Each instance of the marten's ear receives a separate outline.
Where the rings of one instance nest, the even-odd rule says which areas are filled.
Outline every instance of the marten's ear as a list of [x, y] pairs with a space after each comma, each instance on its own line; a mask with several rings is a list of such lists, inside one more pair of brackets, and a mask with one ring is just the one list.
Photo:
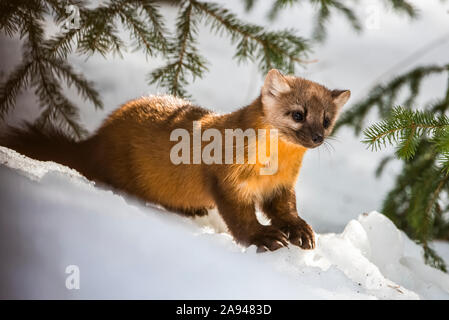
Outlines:
[[271, 69], [266, 76], [264, 84], [262, 88], [262, 97], [268, 96], [273, 97], [279, 97], [283, 93], [285, 93], [291, 90], [290, 86], [289, 86], [286, 78], [276, 69]]
[[345, 105], [348, 100], [349, 99], [351, 94], [350, 90], [332, 90], [331, 92], [332, 98], [334, 103], [337, 107], [339, 109]]

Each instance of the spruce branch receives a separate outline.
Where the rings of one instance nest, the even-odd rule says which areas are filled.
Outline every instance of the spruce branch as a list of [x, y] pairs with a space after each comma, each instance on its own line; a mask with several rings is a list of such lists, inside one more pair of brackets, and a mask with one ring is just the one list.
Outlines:
[[68, 132], [78, 138], [83, 137], [87, 132], [78, 124], [79, 114], [78, 108], [71, 103], [62, 93], [62, 89], [58, 82], [51, 72], [51, 71], [47, 69], [43, 63], [38, 62], [36, 67], [38, 73], [39, 81], [36, 82], [35, 93], [38, 97], [42, 108], [47, 109], [39, 117], [36, 123], [41, 126], [49, 125], [50, 122], [57, 123]]
[[82, 74], [76, 73], [70, 65], [66, 61], [48, 56], [43, 58], [43, 62], [48, 63], [47, 68], [51, 69], [58, 78], [65, 81], [69, 87], [74, 86], [80, 95], [87, 101], [91, 102], [96, 108], [101, 109], [103, 108], [103, 104], [100, 98], [99, 94], [94, 88], [94, 84], [86, 79]]
[[418, 16], [418, 12], [416, 8], [413, 4], [408, 1], [402, 0], [386, 0], [385, 2], [386, 4], [391, 6], [394, 10], [398, 12], [403, 13], [411, 18], [415, 18]]
[[[327, 30], [326, 23], [331, 19], [333, 11], [341, 13], [351, 25], [356, 32], [360, 32], [362, 29], [362, 25], [359, 18], [355, 13], [353, 8], [348, 7], [341, 0], [309, 0], [309, 3], [316, 9], [317, 13], [315, 19], [315, 25], [313, 33], [314, 39], [318, 41], [323, 41], [327, 35]], [[384, 4], [391, 8], [396, 12], [405, 14], [411, 18], [417, 18], [417, 10], [410, 2], [403, 0], [384, 0]], [[300, 5], [307, 1], [301, 0], [275, 0], [271, 8], [268, 13], [268, 18], [272, 20], [277, 18], [280, 13], [284, 10], [295, 5]], [[247, 0], [245, 2], [245, 6], [249, 11], [253, 7], [254, 1]]]
[[145, 51], [150, 56], [167, 50], [166, 30], [162, 18], [153, 2], [149, 0], [136, 0], [132, 1], [114, 0], [92, 9], [87, 9], [85, 1], [76, 1], [70, 2], [78, 6], [81, 21], [79, 29], [74, 29], [45, 38], [42, 25], [46, 15], [53, 15], [57, 24], [67, 18], [65, 3], [55, 0], [37, 0], [29, 1], [19, 0], [14, 3], [7, 1], [0, 4], [2, 11], [0, 18], [0, 29], [10, 36], [18, 32], [24, 40], [24, 46], [22, 62], [9, 76], [4, 83], [0, 84], [0, 118], [4, 119], [5, 115], [14, 107], [18, 94], [23, 90], [29, 87], [33, 88], [38, 98], [40, 106], [44, 109], [37, 123], [45, 125], [52, 121], [56, 122], [76, 136], [80, 138], [85, 131], [78, 123], [78, 108], [64, 96], [61, 80], [69, 87], [74, 87], [84, 100], [91, 102], [97, 108], [102, 108], [102, 103], [98, 93], [91, 82], [87, 81], [83, 75], [76, 73], [67, 61], [68, 55], [77, 50], [78, 54], [90, 55], [97, 53], [104, 55], [110, 52], [120, 53], [124, 47], [124, 43], [118, 35], [117, 19], [120, 19], [135, 40], [135, 47]]
[[[143, 49], [149, 56], [153, 56], [158, 53], [164, 53], [167, 49], [168, 44], [166, 37], [167, 32], [162, 16], [159, 12], [158, 8], [151, 0], [135, 0], [131, 1], [119, 0], [113, 0], [109, 4], [100, 6], [94, 9], [87, 9], [83, 6], [79, 6], [80, 22], [80, 30], [73, 29], [66, 32], [55, 35], [51, 40], [47, 41], [50, 54], [55, 54], [61, 58], [65, 58], [73, 51], [76, 44], [81, 53], [91, 55], [95, 53], [99, 53], [105, 55], [110, 52], [114, 52], [120, 55], [125, 46], [124, 42], [118, 37], [118, 30], [115, 23], [116, 19], [120, 20], [130, 32], [132, 38], [136, 49]], [[58, 20], [59, 21], [66, 16], [63, 14]]]
[[198, 52], [195, 41], [197, 30], [197, 24], [202, 20], [210, 28], [211, 32], [228, 35], [232, 43], [237, 45], [234, 58], [240, 62], [245, 61], [257, 61], [261, 70], [265, 72], [272, 68], [277, 68], [290, 73], [294, 71], [295, 66], [305, 62], [300, 57], [305, 55], [308, 49], [308, 45], [306, 40], [295, 35], [293, 30], [286, 30], [278, 32], [265, 31], [263, 27], [246, 23], [238, 19], [233, 13], [217, 4], [192, 0], [184, 0], [182, 4], [182, 10], [178, 17], [176, 37], [170, 46], [168, 63], [152, 72], [149, 78], [150, 83], [156, 83], [168, 89], [170, 93], [182, 96], [186, 95], [184, 88], [188, 82], [187, 77], [195, 78], [202, 77], [207, 68], [207, 61]]
[[83, 76], [76, 74], [66, 62], [51, 55], [48, 50], [48, 44], [45, 39], [42, 20], [42, 16], [49, 8], [41, 4], [38, 11], [34, 11], [28, 8], [20, 13], [22, 19], [20, 29], [21, 35], [27, 35], [23, 49], [23, 62], [12, 72], [7, 80], [0, 87], [0, 116], [4, 117], [14, 104], [19, 92], [29, 86], [33, 87], [41, 107], [46, 110], [40, 116], [38, 123], [45, 124], [51, 120], [58, 121], [60, 125], [77, 137], [81, 137], [86, 132], [78, 123], [78, 108], [65, 97], [60, 82], [62, 78], [69, 86], [73, 85], [84, 98], [93, 102], [96, 107], [102, 106], [98, 93], [94, 90], [92, 85]]
[[439, 269], [444, 272], [447, 272], [447, 267], [445, 261], [438, 255], [434, 249], [433, 249], [428, 245], [424, 245], [424, 257], [426, 262], [433, 267]]
[[145, 23], [136, 17], [137, 15], [134, 9], [126, 9], [121, 11], [119, 14], [123, 23], [131, 30], [131, 35], [134, 40], [135, 38], [134, 46], [136, 50], [140, 49], [144, 49], [145, 53], [149, 56], [153, 56], [153, 47], [152, 43], [154, 42], [152, 38], [154, 34], [150, 34], [146, 32]]
[[23, 22], [27, 17], [31, 16], [35, 18], [39, 18], [46, 10], [46, 4], [40, 1], [19, 0], [15, 1], [0, 1], [0, 30], [4, 31], [8, 36], [12, 37], [15, 33], [19, 33], [22, 38], [26, 33], [26, 26]]
[[448, 75], [446, 83], [446, 89], [445, 96], [441, 99], [439, 99], [435, 102], [433, 102], [426, 107], [434, 112], [440, 113], [444, 113], [448, 108], [449, 110], [449, 72]]
[[68, 55], [72, 53], [74, 45], [79, 42], [80, 36], [79, 30], [72, 29], [66, 32], [58, 34], [53, 36], [45, 42], [46, 52], [47, 50], [48, 55], [52, 57], [56, 57], [60, 59], [67, 59]]
[[398, 145], [396, 152], [399, 158], [405, 159], [409, 159], [415, 155], [420, 139], [425, 135], [449, 129], [449, 118], [443, 115], [436, 117], [431, 112], [414, 111], [398, 107], [393, 109], [390, 117], [365, 129], [364, 134], [365, 138], [363, 142], [369, 145], [372, 150], [378, 150], [387, 144], [394, 145]]
[[[355, 31], [362, 31], [362, 26], [358, 18], [352, 9], [343, 4], [341, 1], [335, 0], [309, 0], [311, 5], [316, 8], [317, 12], [314, 31], [314, 38], [320, 41], [324, 40], [326, 36], [326, 23], [331, 17], [332, 10], [342, 13], [352, 26]], [[281, 11], [295, 5], [301, 4], [305, 1], [299, 0], [275, 0], [268, 14], [269, 19], [273, 20], [278, 16]]]
[[[444, 262], [429, 246], [429, 241], [437, 237], [449, 237], [449, 223], [442, 218], [442, 194], [448, 195], [449, 187], [449, 117], [443, 114], [437, 114], [427, 111], [414, 111], [400, 107], [395, 107], [388, 118], [369, 127], [364, 132], [364, 142], [375, 151], [388, 144], [396, 146], [396, 156], [404, 161], [403, 172], [397, 177], [396, 186], [389, 193], [384, 203], [382, 211], [413, 238], [420, 242], [424, 249], [426, 261], [433, 266], [446, 270]], [[381, 166], [385, 165], [382, 161]]]
[[246, 11], [250, 11], [254, 6], [257, 0], [243, 0], [244, 4], [244, 7]]
[[[423, 82], [427, 77], [441, 74], [449, 71], [449, 64], [439, 66], [435, 65], [423, 66], [417, 67], [408, 72], [393, 79], [385, 84], [380, 84], [376, 86], [369, 92], [368, 97], [357, 103], [349, 110], [342, 114], [337, 124], [335, 130], [343, 126], [349, 126], [354, 128], [356, 134], [360, 133], [366, 117], [371, 110], [376, 106], [379, 113], [382, 117], [386, 117], [391, 112], [394, 105], [399, 104], [405, 107], [410, 108], [413, 104], [420, 91]], [[397, 101], [397, 97], [403, 88], [408, 88], [409, 94], [402, 103]]]
[[394, 158], [393, 156], [389, 155], [390, 156], [385, 156], [380, 162], [376, 169], [375, 174], [376, 177], [380, 177], [384, 171], [386, 167]]
[[237, 50], [235, 56], [239, 61], [252, 60], [258, 60], [261, 70], [265, 72], [274, 67], [282, 70], [286, 72], [294, 72], [294, 64], [300, 64], [306, 62], [300, 58], [307, 53], [308, 47], [307, 41], [301, 37], [295, 36], [295, 30], [286, 30], [275, 32], [265, 31], [262, 27], [240, 21], [232, 12], [213, 3], [201, 2], [194, 0], [188, 0], [194, 7], [206, 20], [206, 24], [210, 26], [211, 31], [220, 34], [225, 31], [230, 37], [232, 45], [237, 43]]
[[151, 32], [153, 35], [153, 44], [159, 44], [157, 49], [164, 53], [168, 50], [168, 41], [166, 35], [168, 34], [168, 30], [166, 29], [165, 24], [163, 17], [159, 11], [159, 6], [155, 5], [153, 0], [145, 0], [141, 2], [142, 10], [146, 15], [145, 20], [151, 21]]
[[116, 17], [120, 12], [119, 7], [116, 2], [111, 2], [110, 6], [102, 5], [92, 10], [86, 10], [81, 23], [84, 25], [78, 45], [78, 50], [83, 54], [90, 56], [95, 53], [99, 53], [104, 56], [111, 52], [122, 56], [122, 51], [124, 47], [124, 43], [118, 35], [118, 29], [114, 21]]
[[396, 183], [392, 189], [388, 194], [383, 204], [382, 212], [386, 215], [401, 229], [423, 246], [424, 252], [424, 257], [427, 263], [442, 270], [446, 270], [445, 264], [440, 262], [443, 260], [435, 254], [431, 254], [429, 244], [431, 240], [437, 238], [441, 239], [449, 237], [449, 222], [442, 217], [442, 208], [444, 205], [443, 199], [448, 195], [447, 173], [443, 171], [435, 166], [435, 161], [437, 154], [429, 140], [423, 139], [419, 145], [415, 156], [403, 164], [403, 169], [396, 178]]
[[325, 40], [326, 34], [326, 30], [325, 26], [331, 15], [331, 9], [333, 8], [337, 11], [343, 14], [346, 18], [351, 24], [354, 30], [358, 31], [362, 31], [362, 26], [359, 20], [352, 10], [339, 1], [335, 0], [310, 0], [313, 5], [319, 6], [316, 22], [315, 28], [313, 33], [316, 40], [321, 41]]
[[[120, 0], [116, 5], [118, 8], [117, 12], [122, 22], [131, 32], [131, 36], [135, 41], [134, 46], [136, 50], [143, 49], [146, 53], [150, 57], [155, 55], [155, 50], [163, 53], [167, 51], [168, 43], [164, 34], [167, 33], [161, 16], [155, 6], [149, 1], [126, 1]], [[147, 21], [151, 21], [151, 28], [149, 31]]]
[[24, 89], [28, 87], [30, 79], [30, 75], [32, 68], [32, 62], [28, 61], [25, 61], [18, 65], [15, 69], [9, 76], [6, 82], [0, 85], [0, 119], [3, 120], [7, 113], [15, 106], [15, 102], [19, 93]]
[[445, 272], [447, 271], [444, 261], [429, 247], [429, 242], [434, 239], [434, 235], [435, 224], [437, 220], [439, 203], [444, 186], [448, 184], [449, 178], [448, 174], [441, 174], [441, 171], [433, 167], [427, 167], [418, 177], [417, 181], [412, 187], [410, 204], [407, 215], [407, 220], [412, 228], [414, 237], [418, 242], [422, 244], [424, 251], [424, 257], [427, 263], [440, 269]]
[[194, 8], [190, 2], [185, 1], [182, 9], [177, 18], [176, 30], [176, 38], [169, 44], [169, 60], [168, 64], [155, 70], [150, 74], [149, 79], [150, 83], [157, 83], [162, 86], [167, 88], [171, 94], [178, 96], [188, 96], [184, 88], [188, 83], [188, 76], [193, 78], [201, 77], [207, 69], [206, 65], [207, 61], [199, 54], [196, 45], [196, 37], [198, 30], [198, 19], [194, 12]]
[[445, 172], [449, 173], [449, 127], [443, 127], [438, 129], [437, 129], [433, 138], [432, 142], [434, 143], [436, 151], [439, 153], [437, 160], [439, 164], [443, 169]]
[[281, 11], [289, 7], [291, 7], [299, 2], [298, 0], [275, 0], [269, 12], [268, 13], [268, 18], [271, 20], [273, 20], [277, 18]]

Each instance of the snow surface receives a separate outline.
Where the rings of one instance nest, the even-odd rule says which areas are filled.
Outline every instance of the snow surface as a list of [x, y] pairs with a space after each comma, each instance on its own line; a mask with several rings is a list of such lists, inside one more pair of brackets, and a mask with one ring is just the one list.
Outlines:
[[[449, 276], [424, 264], [421, 249], [384, 216], [376, 212], [360, 215], [358, 219], [349, 221], [341, 234], [317, 234], [317, 248], [310, 252], [294, 246], [258, 255], [254, 246], [245, 249], [235, 243], [226, 231], [222, 221], [216, 212], [212, 211], [210, 217], [190, 220], [129, 198], [95, 185], [73, 170], [55, 163], [35, 161], [4, 147], [0, 147], [0, 298], [51, 298], [74, 299], [80, 298], [223, 299], [257, 298], [281, 299], [449, 299]], [[65, 285], [68, 275], [64, 272], [69, 265], [78, 265], [80, 273], [80, 289], [68, 290]], [[449, 253], [448, 244], [439, 243], [440, 252]]]

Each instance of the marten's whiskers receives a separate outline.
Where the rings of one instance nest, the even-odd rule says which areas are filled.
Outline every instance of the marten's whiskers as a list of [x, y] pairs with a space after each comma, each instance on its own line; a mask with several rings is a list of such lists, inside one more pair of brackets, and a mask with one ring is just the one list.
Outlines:
[[326, 149], [326, 151], [330, 154], [335, 151], [335, 149], [330, 142], [325, 140], [322, 146]]
[[325, 138], [328, 140], [332, 140], [333, 141], [339, 142], [341, 141], [337, 138], [339, 137], [333, 136], [329, 136]]

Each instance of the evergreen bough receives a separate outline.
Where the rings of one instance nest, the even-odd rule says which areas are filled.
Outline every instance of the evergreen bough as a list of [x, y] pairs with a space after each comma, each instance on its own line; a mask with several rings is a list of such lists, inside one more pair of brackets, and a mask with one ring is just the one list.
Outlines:
[[[336, 126], [336, 130], [344, 126], [352, 128], [356, 134], [360, 134], [365, 126], [366, 117], [376, 111], [382, 120], [364, 130], [364, 141], [375, 151], [388, 144], [397, 146], [395, 154], [384, 157], [380, 162], [375, 175], [380, 176], [390, 161], [397, 159], [402, 162], [402, 170], [397, 176], [393, 188], [388, 192], [380, 211], [387, 216], [401, 229], [424, 247], [425, 262], [446, 272], [446, 264], [430, 246], [429, 242], [434, 239], [449, 240], [449, 176], [449, 132], [448, 123], [449, 101], [449, 64], [418, 66], [382, 84], [375, 85], [369, 92], [366, 98], [360, 101], [342, 115]], [[447, 81], [441, 96], [425, 103], [422, 110], [414, 109], [423, 84], [428, 78], [437, 76]]]
[[[449, 220], [447, 216], [449, 212], [449, 123], [448, 119], [449, 103], [449, 64], [439, 65], [418, 66], [384, 84], [379, 84], [370, 90], [367, 98], [357, 103], [340, 118], [337, 128], [344, 126], [352, 127], [357, 135], [361, 132], [367, 117], [374, 109], [383, 120], [364, 130], [364, 140], [374, 151], [388, 144], [396, 146], [395, 156], [386, 156], [379, 164], [376, 175], [381, 175], [388, 163], [394, 159], [399, 159], [402, 163], [402, 170], [396, 178], [395, 184], [385, 198], [381, 211], [412, 238], [423, 245], [426, 261], [431, 265], [446, 271], [445, 263], [428, 244], [433, 239], [449, 240]], [[423, 110], [415, 110], [416, 99], [419, 95], [424, 81], [430, 76], [444, 76], [447, 82], [442, 96], [425, 104]], [[402, 107], [394, 107], [398, 103]]]
[[[267, 15], [269, 19], [273, 20], [284, 10], [295, 5], [301, 5], [308, 1], [316, 10], [315, 23], [312, 38], [319, 41], [326, 40], [327, 32], [326, 24], [331, 18], [334, 11], [344, 16], [351, 25], [354, 30], [361, 31], [363, 27], [359, 17], [355, 14], [354, 9], [347, 5], [348, 1], [336, 0], [311, 0], [307, 1], [301, 0], [274, 0], [272, 5]], [[410, 2], [402, 0], [384, 0], [383, 3], [394, 10], [396, 12], [403, 13], [412, 18], [417, 17], [418, 13], [415, 7]], [[245, 7], [249, 12], [259, 0], [245, 0]]]
[[364, 130], [364, 143], [368, 144], [373, 150], [377, 150], [387, 145], [396, 145], [396, 157], [404, 161], [404, 168], [397, 178], [396, 185], [389, 193], [384, 203], [383, 213], [388, 216], [402, 229], [423, 245], [426, 260], [433, 266], [446, 271], [445, 263], [429, 246], [429, 241], [435, 238], [449, 238], [449, 221], [443, 217], [443, 212], [447, 212], [448, 207], [449, 183], [449, 117], [443, 114], [437, 115], [433, 112], [425, 111], [415, 111], [401, 107], [395, 107], [388, 118], [373, 125]]

